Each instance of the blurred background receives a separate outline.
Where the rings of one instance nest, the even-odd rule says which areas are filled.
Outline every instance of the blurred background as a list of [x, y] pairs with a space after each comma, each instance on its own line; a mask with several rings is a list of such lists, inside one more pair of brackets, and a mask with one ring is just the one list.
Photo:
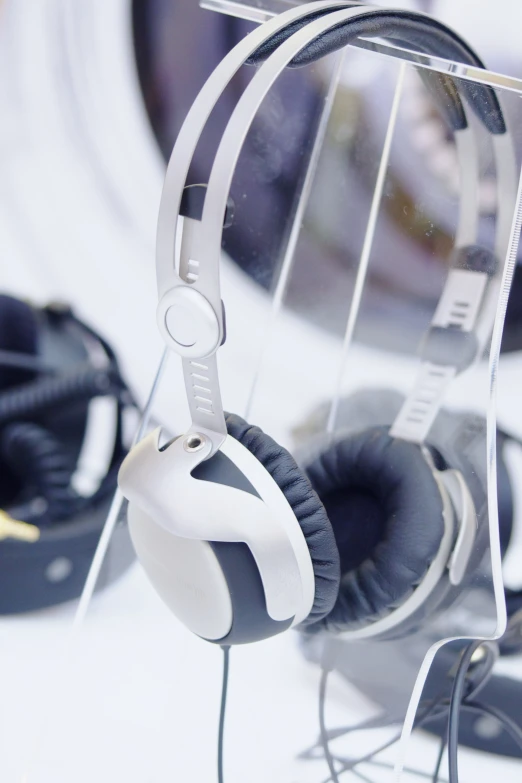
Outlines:
[[[165, 162], [190, 104], [215, 64], [254, 24], [199, 8], [196, 0], [114, 0], [109, 9], [93, 0], [80, 4], [59, 0], [39, 5], [23, 0], [2, 4], [2, 57], [6, 58], [0, 90], [5, 119], [2, 129], [3, 197], [2, 201], [4, 289], [44, 300], [58, 296], [70, 300], [118, 340], [125, 332], [122, 360], [139, 393], [143, 396], [158, 356], [159, 346], [151, 313], [154, 305], [153, 263], [155, 222]], [[386, 127], [393, 76], [384, 61], [358, 68], [356, 52], [345, 67], [320, 171], [325, 176], [316, 183], [299, 249], [310, 260], [290, 296], [289, 306], [303, 308], [319, 327], [343, 332], [342, 310], [335, 299], [345, 288], [341, 281], [353, 274], [360, 244], [359, 220], [346, 221], [341, 205], [328, 198], [328, 177], [339, 165], [350, 174], [344, 196], [363, 209], [372, 189], [382, 130]], [[420, 259], [416, 273], [408, 276], [412, 294], [428, 299], [435, 279], [440, 279], [451, 248], [451, 220], [457, 181], [454, 146], [414, 77], [407, 86], [402, 108], [403, 150], [398, 150], [393, 182], [403, 201], [393, 199], [398, 213], [387, 215], [387, 225], [376, 251], [382, 258], [375, 267], [377, 307], [386, 312], [389, 294], [402, 294], [406, 311], [410, 290], [404, 284], [404, 271], [411, 268], [410, 258]], [[263, 288], [270, 289], [278, 269], [286, 213], [292, 207], [307, 157], [303, 153], [320, 115], [328, 68], [281, 78], [270, 103], [261, 110], [243, 152], [234, 187], [240, 192], [245, 182], [256, 186], [255, 196], [238, 200], [239, 218], [225, 236], [224, 247], [233, 261]], [[491, 4], [485, 1], [471, 14], [465, 3], [425, 2], [397, 4], [426, 10], [453, 26], [475, 46], [491, 70], [521, 76], [522, 64], [516, 33], [521, 9], [507, 0]], [[246, 68], [220, 105], [212, 125], [200, 145], [191, 174], [192, 181], [203, 179], [230, 108], [251, 74]], [[432, 231], [421, 222], [413, 226], [411, 206], [427, 191], [438, 219]], [[319, 281], [332, 297], [331, 313], [315, 312], [311, 296]], [[480, 200], [485, 225], [495, 208], [494, 184], [484, 180]], [[513, 296], [504, 347], [515, 347], [519, 311]], [[398, 347], [410, 348], [406, 328], [394, 337]], [[141, 360], [127, 362], [127, 351]], [[96, 297], [91, 296], [92, 280], [96, 280]], [[118, 318], [114, 317], [114, 301], [118, 301]]]
[[[47, 526], [49, 551], [42, 554], [42, 583], [33, 587], [23, 611], [15, 601], [14, 582], [5, 582], [3, 615], [0, 619], [0, 734], [9, 739], [0, 760], [0, 780], [30, 783], [121, 779], [141, 783], [163, 780], [165, 767], [150, 762], [151, 754], [164, 761], [171, 725], [186, 731], [182, 758], [214, 743], [219, 662], [170, 619], [133, 561], [123, 523], [103, 579], [112, 585], [92, 602], [82, 636], [68, 639], [81, 588], [108, 506], [116, 469], [136, 427], [137, 410], [144, 405], [163, 351], [155, 320], [155, 229], [166, 162], [189, 107], [212, 69], [255, 23], [236, 16], [200, 8], [194, 0], [0, 0], [0, 293], [29, 301], [36, 310], [42, 357], [68, 369], [79, 358], [108, 373], [105, 410], [97, 403], [75, 409], [75, 435], [64, 451], [91, 488], [78, 493], [89, 500], [88, 512], [74, 504]], [[255, 389], [253, 408], [257, 421], [290, 444], [316, 426], [317, 416], [330, 397], [329, 379], [335, 370], [397, 76], [396, 63], [355, 49], [347, 55], [295, 254], [298, 260], [284, 295], [279, 352], [273, 351], [261, 372], [257, 365], [288, 236], [332, 71], [331, 61], [282, 76], [261, 108], [244, 145], [232, 189], [236, 210], [234, 225], [223, 234], [223, 278], [230, 323], [244, 322], [250, 328], [225, 350], [224, 383], [227, 408], [243, 409]], [[404, 365], [406, 379], [441, 289], [451, 257], [458, 200], [458, 167], [454, 143], [412, 69], [408, 69], [363, 306], [355, 336], [361, 350], [390, 352], [376, 375], [378, 382], [400, 387], [394, 368]], [[253, 668], [266, 672], [249, 696], [258, 711], [253, 727], [265, 730], [274, 696], [284, 694], [281, 721], [294, 726], [286, 740], [288, 748], [301, 748], [316, 729], [308, 697], [315, 679], [291, 640], [279, 640], [244, 653], [232, 702], [237, 708], [234, 729], [251, 751], [256, 742], [240, 719], [256, 710], [245, 705], [240, 683], [249, 682]], [[514, 0], [384, 2], [380, 4], [422, 10], [451, 25], [477, 49], [490, 70], [522, 79], [522, 7]], [[522, 436], [518, 402], [522, 371], [522, 275], [517, 267], [508, 309], [501, 364], [499, 419], [503, 426]], [[222, 130], [253, 69], [243, 68], [223, 96], [200, 142], [188, 181], [205, 183]], [[186, 425], [187, 413], [176, 363], [172, 361], [154, 400], [153, 419], [174, 433]], [[481, 150], [480, 234], [484, 244], [493, 243], [497, 191], [490, 152]], [[485, 780], [501, 768], [507, 781], [520, 779], [520, 763], [469, 753], [468, 780]], [[369, 708], [365, 698], [339, 679], [334, 710], [340, 721], [346, 718], [346, 704], [359, 717]], [[519, 524], [504, 563], [507, 585], [521, 588]], [[307, 345], [312, 383], [281, 355], [298, 341]], [[66, 305], [94, 334], [71, 347], [70, 325], [56, 316]], [[78, 571], [68, 548], [71, 526], [82, 532], [84, 524], [92, 524]], [[54, 412], [36, 421], [60, 439], [73, 430]], [[489, 380], [483, 372], [470, 406], [484, 414]], [[273, 750], [274, 780], [290, 780], [284, 750]], [[38, 497], [38, 487], [21, 485], [20, 497], [3, 496], [1, 508]], [[187, 670], [201, 679], [186, 713], [172, 706], [188, 697]], [[0, 570], [23, 551], [0, 539]], [[9, 350], [13, 324], [0, 313], [0, 349]], [[162, 675], [172, 649], [182, 658], [166, 689]], [[512, 122], [522, 119], [519, 96], [507, 97]], [[501, 670], [522, 680], [521, 660], [510, 659]], [[521, 455], [513, 447], [509, 462], [515, 477], [522, 468]], [[298, 376], [305, 391], [298, 403], [288, 392]], [[212, 753], [201, 759], [203, 777], [214, 775]], [[424, 738], [419, 755], [435, 756], [435, 744]], [[163, 731], [150, 737], [158, 715], [168, 718]], [[361, 383], [376, 374], [363, 366], [353, 380]], [[457, 390], [459, 402], [470, 399], [470, 386]], [[211, 706], [201, 719], [200, 691]], [[287, 7], [285, 0], [271, 0], [271, 11]], [[1, 454], [3, 472], [14, 469]], [[391, 780], [389, 769], [373, 780]], [[24, 579], [32, 571], [23, 558]]]

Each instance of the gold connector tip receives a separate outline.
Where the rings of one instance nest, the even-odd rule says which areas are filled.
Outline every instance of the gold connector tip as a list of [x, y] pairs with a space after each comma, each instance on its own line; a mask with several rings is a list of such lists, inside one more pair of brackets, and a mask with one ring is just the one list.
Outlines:
[[0, 509], [0, 540], [11, 538], [32, 543], [38, 540], [40, 536], [40, 531], [37, 526], [12, 518], [8, 513]]

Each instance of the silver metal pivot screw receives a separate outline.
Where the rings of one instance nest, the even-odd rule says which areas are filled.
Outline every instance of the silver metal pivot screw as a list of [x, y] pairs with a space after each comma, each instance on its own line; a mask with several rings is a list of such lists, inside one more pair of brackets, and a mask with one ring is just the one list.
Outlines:
[[199, 433], [192, 433], [187, 436], [183, 443], [183, 447], [186, 452], [193, 453], [201, 450], [206, 444], [206, 440], [205, 436]]

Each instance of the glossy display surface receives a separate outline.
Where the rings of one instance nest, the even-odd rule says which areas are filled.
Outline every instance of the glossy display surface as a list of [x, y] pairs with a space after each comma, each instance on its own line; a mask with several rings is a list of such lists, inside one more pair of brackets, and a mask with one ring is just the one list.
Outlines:
[[210, 10], [221, 12], [260, 23], [266, 21], [274, 15], [285, 11], [294, 6], [299, 5], [300, 0], [249, 0], [236, 2], [233, 0], [202, 0], [201, 6]]

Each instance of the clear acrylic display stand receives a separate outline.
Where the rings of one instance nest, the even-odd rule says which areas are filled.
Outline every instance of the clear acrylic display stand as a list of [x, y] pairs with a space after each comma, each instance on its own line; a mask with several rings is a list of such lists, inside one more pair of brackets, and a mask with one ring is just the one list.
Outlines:
[[[239, 259], [244, 271], [224, 254], [222, 273], [229, 337], [219, 357], [225, 408], [246, 416], [294, 452], [303, 463], [329, 439], [367, 423], [391, 424], [399, 397], [411, 391], [419, 364], [418, 351], [436, 307], [446, 277], [457, 224], [459, 184], [455, 150], [418, 79], [418, 70], [427, 69], [492, 86], [501, 100], [514, 144], [513, 192], [510, 197], [511, 227], [499, 265], [494, 335], [485, 357], [455, 379], [443, 403], [448, 416], [475, 413], [477, 475], [487, 500], [479, 513], [480, 546], [474, 553], [473, 572], [452, 607], [431, 617], [407, 640], [343, 643], [339, 652], [350, 671], [362, 672], [361, 661], [371, 662], [374, 691], [359, 689], [347, 678], [333, 674], [327, 717], [329, 727], [342, 726], [375, 716], [384, 705], [394, 725], [342, 737], [334, 750], [347, 759], [364, 756], [402, 730], [403, 741], [378, 757], [381, 767], [362, 766], [356, 770], [365, 780], [392, 781], [403, 765], [419, 767], [419, 778], [433, 770], [436, 752], [431, 744], [412, 760], [407, 741], [430, 662], [439, 644], [450, 638], [495, 638], [505, 630], [505, 614], [496, 506], [494, 452], [496, 372], [504, 312], [520, 229], [521, 82], [372, 42], [363, 42], [304, 71], [323, 96], [302, 150], [303, 169], [282, 234], [284, 241], [269, 251], [273, 266], [259, 285], [254, 259]], [[27, 738], [22, 780], [26, 783], [111, 781], [213, 780], [221, 674], [220, 651], [187, 633], [159, 600], [139, 567], [107, 592], [92, 597], [98, 570], [120, 508], [117, 496], [59, 666], [39, 693]], [[324, 758], [308, 751], [316, 743], [319, 670], [305, 659], [318, 661], [330, 639], [289, 634], [232, 651], [225, 745], [226, 782], [317, 783], [329, 778]], [[480, 242], [494, 252], [496, 180], [489, 136], [469, 112], [476, 138], [480, 173]], [[183, 432], [179, 411], [183, 399], [181, 370], [174, 356], [153, 391], [165, 401], [160, 414], [167, 431]], [[223, 3], [219, 7], [257, 21], [289, 5], [285, 2]], [[236, 205], [236, 225], [242, 221], [242, 204], [255, 197], [254, 172], [242, 171], [230, 189]], [[275, 92], [264, 101], [261, 119], [269, 129], [287, 119]], [[516, 781], [520, 774], [507, 769], [502, 779]], [[245, 143], [260, 142], [255, 127]], [[466, 759], [463, 768], [472, 777], [473, 761]], [[295, 74], [283, 75], [290, 87]]]
[[201, 7], [211, 10], [221, 12], [259, 23], [266, 21], [273, 16], [295, 6], [302, 4], [301, 0], [240, 0], [237, 2], [234, 0], [200, 0]]

